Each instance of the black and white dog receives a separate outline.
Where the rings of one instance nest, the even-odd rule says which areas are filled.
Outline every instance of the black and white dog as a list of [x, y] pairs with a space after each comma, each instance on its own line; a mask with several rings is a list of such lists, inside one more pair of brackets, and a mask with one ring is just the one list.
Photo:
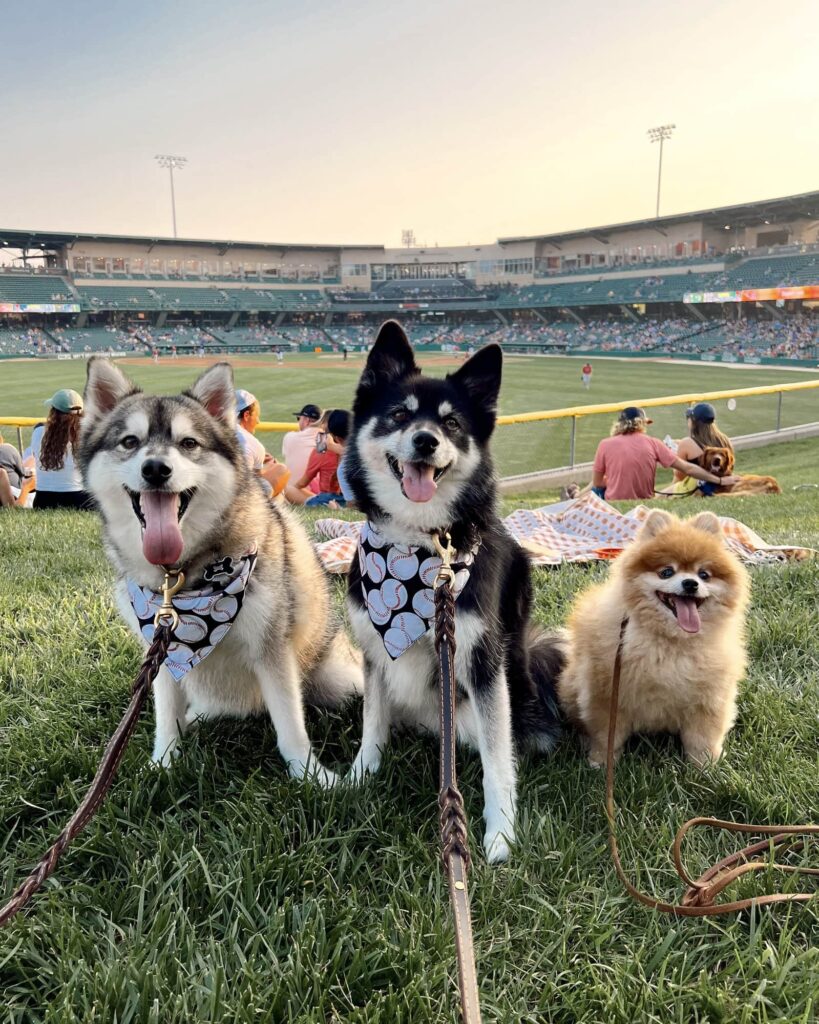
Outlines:
[[478, 749], [483, 766], [487, 858], [494, 863], [507, 860], [514, 831], [516, 792], [516, 749], [527, 745], [548, 751], [559, 733], [553, 683], [560, 663], [556, 652], [529, 627], [532, 596], [529, 558], [504, 529], [496, 511], [496, 483], [489, 449], [501, 380], [502, 350], [495, 344], [481, 349], [456, 372], [442, 380], [422, 376], [403, 328], [392, 320], [382, 326], [359, 382], [353, 409], [354, 424], [343, 465], [351, 488], [367, 520], [349, 578], [349, 606], [353, 625], [365, 659], [365, 695], [362, 745], [352, 769], [355, 780], [377, 770], [393, 723], [439, 731], [436, 660], [432, 639], [432, 582], [439, 562], [431, 536], [449, 530], [462, 567], [456, 577], [456, 673], [459, 690], [457, 725], [459, 738]]

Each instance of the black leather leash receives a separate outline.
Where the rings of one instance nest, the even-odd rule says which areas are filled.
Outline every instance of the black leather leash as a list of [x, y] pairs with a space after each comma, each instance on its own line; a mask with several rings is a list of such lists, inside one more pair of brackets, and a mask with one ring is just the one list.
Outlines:
[[443, 864], [448, 876], [450, 896], [455, 925], [455, 934], [462, 1016], [464, 1024], [481, 1024], [481, 1016], [467, 880], [470, 858], [468, 843], [468, 827], [463, 798], [457, 787], [456, 764], [456, 733], [455, 720], [456, 684], [454, 667], [455, 645], [455, 598], [452, 586], [454, 576], [453, 561], [455, 554], [448, 532], [443, 539], [433, 535], [433, 542], [443, 562], [434, 581], [435, 609], [435, 643], [439, 666], [440, 720], [440, 774], [439, 805]]

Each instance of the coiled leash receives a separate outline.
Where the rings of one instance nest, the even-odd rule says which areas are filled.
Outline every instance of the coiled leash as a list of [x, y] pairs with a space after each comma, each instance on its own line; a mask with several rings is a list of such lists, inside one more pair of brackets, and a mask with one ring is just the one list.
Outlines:
[[[672, 848], [672, 856], [677, 874], [687, 887], [680, 903], [668, 903], [641, 892], [631, 882], [624, 872], [619, 853], [616, 832], [616, 809], [614, 797], [614, 743], [616, 730], [622, 657], [628, 618], [622, 620], [612, 676], [606, 768], [606, 812], [611, 853], [617, 875], [628, 892], [635, 900], [652, 909], [677, 916], [706, 917], [738, 912], [752, 907], [788, 902], [807, 902], [817, 898], [817, 893], [773, 893], [722, 903], [714, 903], [716, 897], [739, 877], [750, 872], [773, 869], [786, 873], [819, 876], [819, 869], [779, 863], [772, 858], [773, 853], [800, 850], [805, 846], [805, 839], [793, 841], [792, 836], [819, 836], [819, 825], [762, 825], [704, 817], [691, 818], [678, 828]], [[696, 879], [690, 876], [682, 862], [682, 847], [686, 836], [695, 826], [740, 833], [754, 833], [773, 837], [751, 844], [719, 861]], [[771, 859], [756, 858], [767, 850]]]
[[433, 534], [433, 543], [442, 562], [434, 582], [435, 614], [435, 647], [438, 655], [440, 707], [440, 787], [438, 799], [439, 806], [443, 865], [447, 874], [455, 927], [455, 937], [463, 1024], [480, 1024], [481, 1019], [467, 879], [470, 862], [467, 819], [462, 795], [457, 787], [455, 710], [456, 684], [454, 666], [455, 646], [455, 599], [452, 587], [454, 577], [453, 560], [455, 552], [448, 532], [442, 537]]
[[0, 927], [4, 926], [20, 911], [54, 871], [60, 858], [70, 843], [85, 827], [96, 812], [110, 788], [148, 695], [152, 683], [164, 661], [172, 638], [172, 631], [178, 623], [178, 615], [171, 602], [172, 597], [184, 585], [184, 574], [177, 570], [166, 570], [162, 591], [162, 603], [154, 618], [155, 633], [132, 687], [132, 696], [122, 719], [108, 742], [93, 780], [85, 796], [69, 821], [50, 848], [0, 911]]

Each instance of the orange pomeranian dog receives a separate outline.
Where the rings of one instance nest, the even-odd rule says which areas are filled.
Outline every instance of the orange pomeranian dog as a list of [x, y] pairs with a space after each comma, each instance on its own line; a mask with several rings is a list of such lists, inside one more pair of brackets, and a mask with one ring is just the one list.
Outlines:
[[617, 756], [631, 734], [649, 732], [679, 733], [687, 758], [698, 765], [721, 757], [724, 740], [735, 719], [737, 686], [746, 669], [744, 623], [749, 594], [748, 572], [725, 546], [718, 516], [706, 511], [684, 522], [662, 510], [650, 512], [635, 541], [613, 564], [609, 580], [582, 593], [572, 611], [564, 638], [565, 667], [558, 682], [558, 698], [567, 717], [589, 737], [589, 762], [598, 767], [606, 762], [612, 673], [623, 617], [628, 618], [623, 647], [615, 752]]

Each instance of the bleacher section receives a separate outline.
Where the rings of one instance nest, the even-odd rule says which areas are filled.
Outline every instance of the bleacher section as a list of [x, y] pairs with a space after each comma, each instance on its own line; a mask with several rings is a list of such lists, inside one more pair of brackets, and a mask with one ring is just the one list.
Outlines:
[[83, 328], [48, 328], [48, 334], [57, 344], [60, 351], [93, 353], [98, 352], [143, 352], [147, 349], [134, 333], [121, 330], [112, 326], [87, 326]]
[[481, 287], [460, 278], [394, 280], [378, 283], [371, 292], [233, 281], [187, 284], [184, 279], [107, 275], [75, 277], [0, 268], [0, 303], [80, 306], [81, 312], [8, 310], [0, 313], [0, 355], [49, 356], [158, 347], [162, 351], [270, 350], [278, 346], [327, 349], [368, 345], [379, 318], [401, 316], [414, 344], [468, 349], [493, 340], [526, 352], [586, 350], [694, 354], [723, 350], [749, 357], [813, 358], [817, 349], [816, 317], [808, 304], [789, 301], [781, 311], [772, 300], [761, 305], [709, 301], [693, 307], [682, 304], [686, 293], [728, 292], [782, 286], [819, 285], [819, 246], [800, 251], [794, 247], [733, 254], [724, 261], [695, 258], [572, 272], [567, 271], [521, 286], [494, 284]]
[[33, 304], [71, 303], [76, 301], [70, 287], [62, 277], [30, 274], [9, 273], [0, 275], [0, 303], [5, 302]]

